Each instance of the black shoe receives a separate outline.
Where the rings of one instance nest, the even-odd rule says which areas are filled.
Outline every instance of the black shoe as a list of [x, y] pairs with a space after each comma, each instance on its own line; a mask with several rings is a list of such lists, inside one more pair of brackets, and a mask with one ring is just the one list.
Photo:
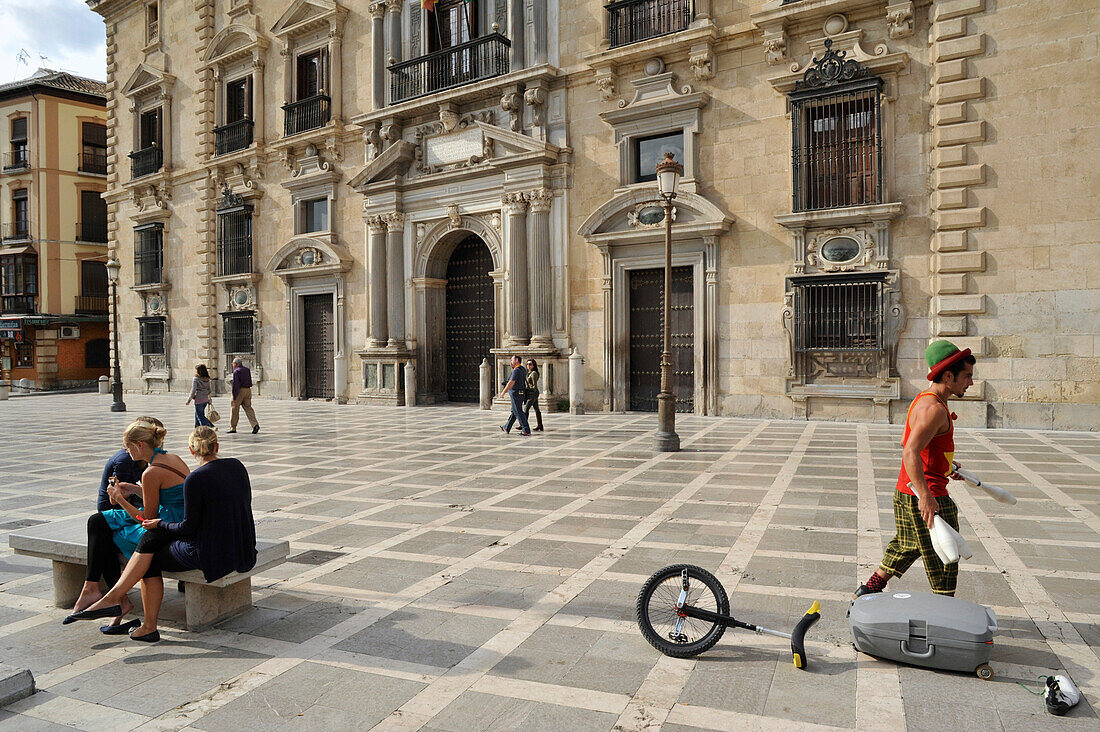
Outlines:
[[92, 620], [117, 617], [122, 615], [121, 606], [117, 604], [93, 610], [90, 609], [76, 612], [69, 615], [61, 623], [68, 624], [78, 621], [85, 620]]
[[100, 632], [106, 635], [129, 635], [131, 631], [141, 626], [141, 619], [134, 619], [128, 622], [116, 625], [100, 626]]
[[532, 431], [544, 431], [544, 429], [542, 425], [540, 425], [533, 429], [535, 430]]
[[252, 434], [256, 434], [260, 431], [260, 427], [258, 424], [254, 426], [252, 430]]
[[131, 632], [129, 636], [131, 640], [149, 643], [158, 642], [161, 638], [158, 629], [152, 632], [144, 635], [135, 635]]
[[865, 595], [879, 593], [883, 591], [882, 589], [876, 590], [872, 590], [868, 588], [866, 584], [861, 584], [853, 594], [852, 596], [853, 600]]
[[177, 591], [182, 594], [185, 593], [185, 583], [181, 581], [177, 581]]
[[227, 434], [231, 434], [236, 433], [236, 429], [234, 428], [232, 428], [227, 431]]

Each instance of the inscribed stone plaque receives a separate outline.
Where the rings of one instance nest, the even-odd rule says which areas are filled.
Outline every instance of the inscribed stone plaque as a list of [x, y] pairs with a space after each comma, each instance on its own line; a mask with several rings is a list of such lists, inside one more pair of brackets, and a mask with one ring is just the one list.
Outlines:
[[480, 129], [474, 128], [460, 131], [427, 139], [425, 143], [426, 147], [426, 161], [429, 166], [435, 167], [444, 166], [466, 161], [473, 157], [481, 155], [483, 144], [483, 134]]

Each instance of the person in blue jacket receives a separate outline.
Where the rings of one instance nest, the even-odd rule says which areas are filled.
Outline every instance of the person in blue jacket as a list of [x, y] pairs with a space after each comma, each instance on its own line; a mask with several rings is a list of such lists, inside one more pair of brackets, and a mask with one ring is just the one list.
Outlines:
[[[139, 484], [142, 473], [148, 465], [142, 461], [134, 461], [124, 446], [110, 458], [105, 465], [101, 478], [97, 502], [97, 510], [102, 512], [115, 508], [109, 498], [107, 489], [112, 477], [120, 483]], [[158, 419], [147, 416], [140, 416], [135, 421], [148, 423], [163, 428], [163, 423]]]

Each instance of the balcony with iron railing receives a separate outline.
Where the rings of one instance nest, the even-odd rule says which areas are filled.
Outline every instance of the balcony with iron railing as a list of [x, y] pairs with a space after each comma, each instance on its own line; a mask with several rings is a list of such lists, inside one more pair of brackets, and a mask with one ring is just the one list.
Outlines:
[[4, 241], [15, 240], [28, 240], [30, 237], [29, 224], [29, 220], [23, 219], [17, 219], [16, 221], [4, 223], [2, 229], [2, 238]]
[[35, 295], [31, 294], [15, 294], [13, 295], [4, 295], [0, 296], [0, 307], [4, 314], [31, 314], [35, 313]]
[[215, 155], [219, 156], [248, 148], [253, 143], [254, 123], [251, 119], [244, 118], [224, 125], [214, 128], [215, 138]]
[[4, 153], [3, 164], [3, 173], [22, 171], [29, 168], [29, 150], [25, 147], [15, 147], [11, 151]]
[[102, 244], [108, 242], [107, 231], [107, 225], [104, 220], [103, 222], [77, 222], [75, 226], [76, 234], [76, 241]]
[[79, 295], [75, 297], [75, 313], [89, 315], [102, 315], [108, 313], [108, 297], [105, 295]]
[[284, 105], [285, 119], [284, 136], [290, 136], [322, 127], [328, 123], [331, 117], [331, 98], [324, 93]]
[[101, 152], [93, 152], [85, 151], [80, 154], [78, 164], [78, 172], [85, 173], [100, 175], [106, 175], [107, 171], [107, 154], [105, 150]]
[[609, 47], [614, 48], [674, 33], [688, 29], [692, 20], [692, 0], [616, 0], [604, 6], [609, 14]]
[[443, 49], [390, 66], [391, 82], [391, 103], [397, 103], [436, 92], [507, 74], [510, 67], [511, 41], [500, 33], [492, 33], [459, 45]]
[[160, 170], [163, 165], [163, 153], [160, 147], [154, 142], [151, 146], [137, 151], [131, 152], [129, 155], [132, 165], [132, 179], [136, 179], [142, 177], [152, 174]]

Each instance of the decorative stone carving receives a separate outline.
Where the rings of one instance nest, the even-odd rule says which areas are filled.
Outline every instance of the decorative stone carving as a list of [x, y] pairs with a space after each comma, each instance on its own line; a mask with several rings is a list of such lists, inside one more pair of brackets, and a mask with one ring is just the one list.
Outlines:
[[527, 194], [520, 192], [514, 192], [512, 193], [507, 193], [502, 196], [502, 203], [509, 213], [522, 213], [526, 211], [528, 206], [528, 201]]
[[369, 126], [364, 128], [363, 133], [364, 144], [367, 146], [367, 157], [368, 161], [375, 159], [382, 151], [383, 144], [380, 133], [380, 125]]
[[296, 258], [297, 265], [301, 267], [314, 267], [319, 266], [325, 263], [325, 255], [318, 249], [314, 247], [304, 247], [298, 251]]
[[509, 121], [508, 128], [516, 132], [520, 131], [521, 123], [521, 106], [520, 102], [521, 98], [519, 94], [515, 92], [507, 92], [501, 96], [500, 104], [503, 111], [509, 114]]
[[601, 100], [605, 102], [609, 101], [615, 96], [615, 78], [613, 72], [610, 68], [598, 70], [595, 81], [596, 87], [600, 90]]
[[796, 91], [807, 89], [821, 89], [839, 85], [857, 79], [866, 77], [870, 75], [869, 70], [854, 59], [846, 58], [848, 52], [844, 50], [832, 50], [833, 40], [826, 38], [824, 42], [824, 53], [819, 57], [815, 56], [811, 65], [804, 71], [802, 80], [798, 81], [795, 86]]
[[385, 216], [381, 215], [373, 215], [365, 217], [365, 222], [368, 228], [371, 233], [381, 233], [386, 231], [386, 223]]
[[709, 41], [692, 46], [689, 55], [689, 63], [696, 81], [708, 80], [714, 76], [713, 64], [715, 59], [710, 42]]
[[[636, 204], [633, 210], [627, 212], [628, 225], [633, 228], [648, 229], [664, 227], [664, 202], [655, 200], [653, 201], [644, 201]], [[654, 208], [660, 209], [661, 214], [660, 218], [655, 221], [648, 221], [646, 216], [642, 215], [642, 211]], [[677, 208], [673, 205], [671, 215], [671, 219], [674, 223], [677, 218]]]
[[463, 223], [458, 204], [450, 204], [447, 208], [447, 214], [450, 224], [451, 229], [461, 228]]
[[369, 5], [369, 12], [372, 18], [378, 20], [382, 20], [384, 17], [386, 9], [386, 3], [382, 1], [374, 2]]
[[538, 86], [532, 86], [525, 91], [523, 98], [525, 103], [532, 108], [533, 118], [533, 122], [536, 127], [540, 127], [545, 123], [546, 113], [546, 105], [547, 97], [545, 88]]
[[[833, 228], [818, 232], [813, 237], [806, 246], [806, 264], [827, 272], [845, 272], [854, 271], [865, 267], [875, 259], [876, 249], [875, 239], [867, 231], [850, 227], [843, 228]], [[855, 240], [859, 249], [853, 257], [839, 262], [830, 261], [822, 255], [822, 248], [832, 240], [842, 238]]]
[[495, 212], [490, 215], [489, 221], [492, 228], [499, 231], [501, 227], [501, 218], [499, 214]]
[[235, 284], [226, 287], [229, 311], [255, 310], [256, 305], [256, 293], [251, 283]]
[[492, 157], [494, 153], [493, 141], [483, 133], [479, 139], [480, 151], [476, 154], [469, 154], [469, 151], [459, 159], [445, 158], [443, 163], [437, 159], [433, 162], [432, 155], [429, 155], [428, 148], [431, 139], [441, 135], [452, 134], [457, 135], [459, 131], [474, 128], [476, 123], [494, 124], [494, 113], [491, 108], [460, 116], [449, 134], [442, 121], [428, 123], [415, 128], [414, 137], [416, 141], [414, 157], [416, 170], [422, 174], [429, 174], [476, 165]]
[[553, 200], [553, 193], [549, 190], [545, 188], [538, 188], [526, 194], [532, 213], [546, 212], [550, 211]]
[[770, 65], [777, 65], [783, 63], [787, 58], [787, 41], [784, 27], [780, 26], [776, 29], [765, 29], [763, 36], [763, 45], [766, 62]]
[[407, 218], [406, 214], [402, 212], [392, 212], [384, 215], [384, 218], [388, 231], [401, 231], [404, 229]]
[[911, 0], [886, 5], [886, 16], [888, 27], [888, 34], [891, 39], [899, 39], [907, 37], [913, 34], [913, 23], [914, 7]]
[[395, 142], [401, 138], [401, 129], [394, 121], [386, 121], [381, 125], [379, 135], [381, 140], [386, 143], [391, 144]]
[[451, 132], [457, 127], [460, 117], [457, 110], [457, 106], [453, 103], [442, 103], [439, 109], [439, 119], [444, 133]]

